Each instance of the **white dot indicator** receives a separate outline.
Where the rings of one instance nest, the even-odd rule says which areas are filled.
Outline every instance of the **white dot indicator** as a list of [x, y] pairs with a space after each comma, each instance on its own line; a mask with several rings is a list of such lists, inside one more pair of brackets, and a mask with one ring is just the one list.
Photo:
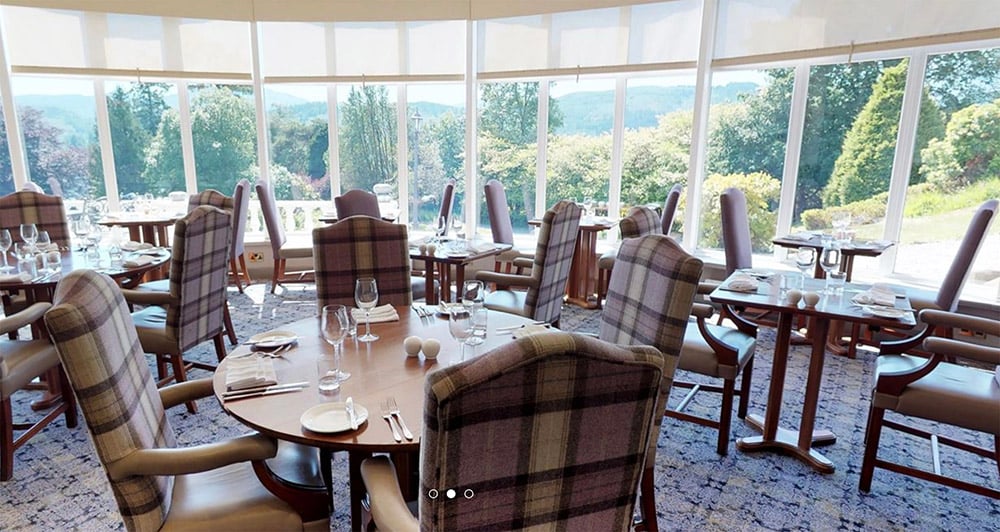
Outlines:
[[438, 490], [434, 489], [430, 489], [428, 492], [428, 497], [433, 500], [437, 498], [439, 494]]
[[471, 489], [466, 489], [464, 493], [465, 498], [468, 499], [472, 499], [474, 496], [474, 491]]
[[455, 490], [453, 489], [449, 489], [446, 491], [446, 495], [448, 499], [454, 499], [457, 494]]

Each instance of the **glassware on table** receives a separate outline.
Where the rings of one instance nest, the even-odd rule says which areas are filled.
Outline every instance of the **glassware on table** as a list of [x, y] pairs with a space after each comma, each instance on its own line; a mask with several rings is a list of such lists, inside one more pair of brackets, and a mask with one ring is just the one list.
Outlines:
[[582, 206], [584, 211], [582, 216], [589, 217], [595, 217], [594, 208], [594, 201], [592, 197], [585, 197], [583, 201], [583, 205]]
[[81, 248], [86, 254], [88, 247], [88, 237], [92, 230], [92, 226], [89, 217], [82, 215], [78, 219], [73, 222], [73, 229], [75, 236], [79, 239]]
[[28, 224], [20, 224], [19, 232], [21, 237], [24, 242], [29, 244], [34, 247], [38, 237], [38, 231], [37, 227], [33, 222]]
[[52, 243], [48, 231], [43, 230], [37, 232], [37, 236], [35, 244], [37, 248], [40, 252], [46, 252], [51, 243]]
[[3, 253], [3, 265], [0, 271], [7, 272], [15, 269], [9, 265], [7, 255], [8, 257], [8, 252], [13, 244], [12, 238], [9, 230], [3, 228], [0, 232], [0, 249]]
[[52, 250], [43, 252], [44, 261], [44, 265], [47, 272], [53, 275], [62, 272], [62, 256], [60, 251], [56, 250]]
[[364, 311], [365, 315], [365, 325], [366, 333], [358, 338], [358, 341], [365, 342], [371, 342], [378, 340], [378, 336], [371, 333], [370, 328], [370, 311], [377, 305], [378, 299], [378, 292], [376, 280], [370, 277], [356, 279], [355, 300], [358, 307]]
[[33, 278], [38, 274], [37, 267], [35, 248], [33, 243], [22, 242], [15, 244], [15, 255], [18, 260], [18, 270], [23, 273], [27, 273]]
[[485, 292], [485, 285], [482, 281], [474, 280], [466, 280], [463, 285], [461, 295], [461, 302], [464, 308], [470, 312], [472, 318], [473, 336], [466, 342], [470, 345], [478, 345], [484, 343], [486, 338], [487, 314], [484, 306]]
[[815, 261], [815, 253], [814, 249], [806, 247], [799, 247], [795, 256], [796, 267], [802, 272], [800, 289], [804, 291], [805, 289], [805, 279], [811, 269], [813, 269]]
[[321, 393], [328, 393], [338, 390], [340, 382], [349, 379], [351, 374], [340, 370], [343, 353], [343, 343], [350, 329], [349, 311], [344, 305], [327, 305], [322, 308], [321, 319], [321, 328], [324, 339], [335, 348], [332, 359], [323, 354], [317, 362], [319, 374], [319, 388]]
[[460, 360], [465, 360], [465, 346], [469, 344], [469, 340], [473, 337], [474, 333], [473, 329], [472, 312], [461, 306], [451, 307], [449, 314], [449, 330], [453, 338], [460, 343]]
[[820, 252], [819, 259], [819, 264], [826, 274], [826, 280], [824, 292], [831, 295], [833, 289], [831, 286], [831, 272], [839, 269], [841, 261], [841, 246], [838, 240], [831, 239], [824, 241], [824, 246]]

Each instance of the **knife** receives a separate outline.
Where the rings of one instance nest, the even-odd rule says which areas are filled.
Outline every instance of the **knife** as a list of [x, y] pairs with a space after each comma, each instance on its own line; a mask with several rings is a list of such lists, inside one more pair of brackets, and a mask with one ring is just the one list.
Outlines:
[[281, 388], [271, 390], [259, 391], [237, 395], [223, 395], [222, 398], [224, 402], [239, 400], [249, 398], [287, 393], [300, 391], [306, 388], [306, 386], [301, 386], [297, 387]]
[[357, 430], [358, 426], [357, 418], [354, 406], [352, 397], [349, 396], [345, 402], [345, 407], [350, 420], [351, 428], [353, 430]]
[[300, 381], [302, 382], [289, 383], [277, 385], [260, 386], [224, 392], [222, 395], [223, 398], [227, 398], [240, 395], [267, 392], [289, 388], [303, 388], [309, 385], [309, 381]]

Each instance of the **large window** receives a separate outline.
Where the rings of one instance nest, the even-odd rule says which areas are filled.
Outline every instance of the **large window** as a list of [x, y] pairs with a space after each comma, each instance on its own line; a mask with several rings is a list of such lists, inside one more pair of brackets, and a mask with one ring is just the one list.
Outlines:
[[108, 82], [105, 86], [117, 184], [120, 197], [126, 200], [138, 195], [151, 194], [161, 197], [174, 190], [184, 191], [184, 174], [180, 135], [177, 118], [176, 103], [172, 107], [169, 102], [176, 102], [177, 94], [176, 85], [164, 83]]
[[[191, 126], [198, 190], [215, 189], [227, 195], [231, 195], [236, 183], [243, 178], [255, 181], [257, 173], [256, 138], [256, 123], [252, 87], [245, 85], [200, 84], [190, 86], [191, 110]], [[182, 181], [176, 190], [184, 190]]]
[[2, 107], [0, 105], [0, 195], [8, 194], [14, 191], [14, 187], [11, 161], [10, 156], [10, 148], [8, 144], [5, 117]]
[[356, 188], [372, 192], [376, 184], [389, 184], [393, 190], [397, 190], [397, 137], [396, 94], [395, 86], [367, 84], [338, 87], [339, 152], [340, 156], [341, 192]]
[[265, 101], [270, 140], [270, 175], [275, 187], [276, 198], [302, 200], [321, 199], [331, 201], [331, 178], [329, 170], [329, 143], [327, 89], [321, 85], [272, 85], [265, 88]]
[[410, 180], [408, 186], [409, 221], [414, 228], [429, 230], [436, 227], [443, 187], [448, 180], [455, 180], [456, 186], [453, 207], [452, 223], [460, 227], [464, 220], [464, 200], [468, 193], [465, 189], [464, 155], [466, 130], [465, 123], [464, 86], [451, 84], [447, 85], [408, 85], [407, 98], [409, 105], [407, 116], [409, 154], [408, 159]]

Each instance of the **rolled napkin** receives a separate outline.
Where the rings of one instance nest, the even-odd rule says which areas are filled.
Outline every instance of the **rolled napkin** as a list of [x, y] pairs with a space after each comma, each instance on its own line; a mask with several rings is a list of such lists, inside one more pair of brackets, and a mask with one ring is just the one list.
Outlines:
[[[373, 308], [370, 313], [369, 319], [371, 323], [390, 322], [399, 320], [398, 314], [395, 308], [389, 304], [384, 305]], [[358, 323], [362, 323], [365, 318], [365, 312], [361, 309], [352, 309], [353, 316]]]
[[26, 282], [31, 280], [31, 275], [25, 272], [20, 273], [0, 274], [0, 284], [5, 283], [17, 283]]
[[735, 273], [730, 279], [722, 288], [733, 291], [744, 292], [755, 292], [757, 289], [759, 284], [758, 280], [751, 276], [744, 273]]
[[896, 294], [889, 286], [879, 283], [875, 283], [869, 290], [859, 293], [852, 297], [852, 302], [861, 305], [875, 305], [889, 307], [895, 307]]
[[154, 247], [148, 243], [142, 243], [134, 241], [128, 241], [120, 244], [120, 249], [127, 252], [130, 252], [148, 249]]
[[142, 255], [126, 260], [122, 263], [124, 267], [129, 268], [133, 268], [145, 266], [150, 264], [154, 261], [153, 257], [146, 255]]
[[264, 357], [244, 357], [242, 358], [233, 358], [228, 361], [226, 373], [226, 388], [231, 391], [278, 384], [272, 358]]

